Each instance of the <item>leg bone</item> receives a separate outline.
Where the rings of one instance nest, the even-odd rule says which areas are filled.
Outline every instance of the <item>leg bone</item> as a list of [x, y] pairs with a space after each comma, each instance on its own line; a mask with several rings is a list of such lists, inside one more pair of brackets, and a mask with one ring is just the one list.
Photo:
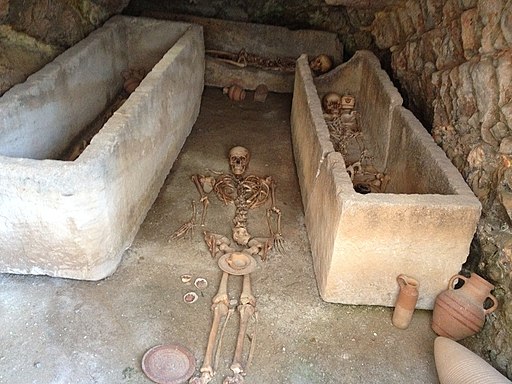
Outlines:
[[243, 288], [240, 299], [240, 304], [238, 308], [240, 315], [240, 326], [235, 351], [233, 361], [230, 368], [235, 374], [241, 374], [245, 371], [242, 362], [242, 358], [244, 343], [247, 331], [248, 321], [254, 316], [256, 309], [256, 300], [252, 293], [250, 277], [250, 273], [243, 276]]
[[201, 374], [201, 378], [193, 378], [189, 383], [198, 384], [206, 384], [212, 379], [215, 373], [214, 368], [214, 358], [217, 345], [217, 336], [222, 319], [229, 313], [229, 301], [227, 291], [227, 283], [229, 275], [225, 272], [223, 273], [218, 291], [212, 300], [212, 304], [213, 318], [204, 360], [200, 370]]

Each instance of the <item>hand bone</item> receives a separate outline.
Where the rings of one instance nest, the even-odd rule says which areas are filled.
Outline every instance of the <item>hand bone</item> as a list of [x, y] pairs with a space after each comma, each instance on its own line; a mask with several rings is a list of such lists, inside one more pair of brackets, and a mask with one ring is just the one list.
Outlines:
[[235, 250], [231, 246], [231, 241], [227, 237], [207, 231], [204, 231], [204, 240], [207, 245], [211, 255], [213, 259], [220, 253], [222, 254], [232, 252]]

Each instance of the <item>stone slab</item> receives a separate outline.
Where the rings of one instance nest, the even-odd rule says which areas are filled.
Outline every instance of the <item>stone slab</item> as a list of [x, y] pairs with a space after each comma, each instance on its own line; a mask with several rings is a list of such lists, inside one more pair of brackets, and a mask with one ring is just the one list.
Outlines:
[[[204, 83], [204, 45], [201, 27], [192, 24], [116, 16], [22, 83], [13, 87], [0, 98], [0, 174], [3, 181], [0, 187], [0, 272], [23, 274], [41, 274], [76, 279], [99, 280], [114, 272], [125, 249], [129, 247], [163, 183], [198, 115]], [[107, 122], [79, 157], [74, 161], [51, 160], [85, 124], [96, 116], [122, 87], [122, 70], [141, 66], [150, 71], [135, 91]]]
[[[445, 289], [451, 276], [458, 273], [469, 252], [469, 248], [480, 214], [480, 204], [459, 173], [412, 113], [404, 108], [399, 93], [382, 70], [378, 61], [370, 52], [360, 51], [350, 60], [327, 74], [314, 79], [309, 69], [307, 56], [301, 56], [297, 62], [295, 87], [291, 118], [293, 147], [305, 210], [305, 219], [312, 250], [315, 272], [320, 293], [324, 300], [335, 303], [393, 306], [398, 292], [396, 277], [403, 272], [420, 281], [420, 292], [417, 308], [432, 309], [436, 295]], [[361, 113], [360, 124], [366, 142], [390, 175], [389, 193], [372, 193], [364, 195], [355, 192], [342, 155], [333, 149], [321, 110], [320, 98], [328, 91], [355, 95], [356, 109]]]

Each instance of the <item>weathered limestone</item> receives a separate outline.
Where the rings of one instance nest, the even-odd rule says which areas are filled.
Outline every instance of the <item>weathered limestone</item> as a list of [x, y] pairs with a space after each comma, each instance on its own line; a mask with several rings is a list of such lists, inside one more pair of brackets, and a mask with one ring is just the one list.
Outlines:
[[[361, 50], [348, 62], [339, 66], [329, 73], [314, 80], [307, 64], [307, 57], [303, 56], [298, 60], [292, 111], [292, 139], [306, 216], [306, 224], [311, 244], [317, 281], [321, 295], [326, 301], [353, 304], [393, 306], [398, 290], [396, 276], [403, 272], [421, 282], [417, 308], [432, 309], [436, 295], [446, 288], [449, 278], [458, 272], [466, 259], [480, 213], [480, 204], [457, 171], [412, 113], [401, 106], [402, 99], [373, 54]], [[370, 151], [391, 178], [386, 194], [358, 194], [354, 190], [342, 156], [334, 151], [322, 113], [319, 98], [329, 91], [356, 96], [356, 109], [361, 114], [359, 123]]]
[[[154, 201], [198, 114], [204, 82], [204, 46], [201, 27], [188, 24], [117, 16], [58, 57], [23, 83], [13, 87], [0, 98], [0, 228], [0, 272], [47, 275], [78, 279], [98, 280], [112, 273], [117, 266], [125, 249], [129, 247], [148, 210]], [[138, 67], [151, 70], [135, 91], [107, 122], [78, 159], [72, 162], [47, 160], [62, 152], [72, 138], [105, 107], [122, 86], [122, 70]]]
[[[149, 16], [188, 22], [204, 26], [205, 50], [218, 50], [227, 52], [236, 53], [244, 49], [249, 53], [272, 59], [290, 57], [294, 59], [305, 53], [312, 57], [323, 53], [328, 55], [332, 58], [335, 65], [342, 62], [343, 54], [342, 47], [335, 33], [312, 30], [297, 30], [293, 31], [284, 27], [231, 21], [160, 12], [145, 12]], [[206, 63], [205, 84], [209, 86], [224, 87], [237, 84], [245, 89], [253, 90], [260, 84], [265, 84], [271, 92], [293, 93], [294, 73], [274, 70], [263, 70], [253, 67], [240, 68], [233, 65], [221, 62], [206, 54]]]

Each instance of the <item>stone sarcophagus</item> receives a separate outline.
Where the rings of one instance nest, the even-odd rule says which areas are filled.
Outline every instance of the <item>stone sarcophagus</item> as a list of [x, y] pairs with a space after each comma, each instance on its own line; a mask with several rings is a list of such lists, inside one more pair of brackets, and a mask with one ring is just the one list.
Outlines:
[[[115, 270], [125, 249], [129, 247], [163, 183], [198, 115], [204, 83], [204, 45], [201, 27], [186, 23], [116, 16], [22, 83], [13, 87], [0, 98], [0, 273], [39, 274], [78, 279], [96, 280], [106, 277]], [[123, 87], [122, 72], [130, 68], [142, 68], [147, 74], [138, 87], [107, 121], [75, 161], [56, 160], [69, 144], [115, 97]]]
[[[438, 293], [445, 289], [451, 276], [458, 273], [467, 256], [480, 214], [480, 204], [459, 173], [412, 113], [402, 106], [402, 98], [381, 67], [376, 57], [369, 52], [360, 51], [349, 61], [337, 67], [327, 74], [313, 78], [305, 56], [298, 58], [291, 116], [293, 146], [318, 286], [324, 300], [336, 303], [393, 306], [398, 292], [396, 277], [400, 274], [409, 275], [420, 282], [418, 308], [431, 309]], [[355, 96], [361, 138], [370, 152], [374, 162], [386, 175], [388, 182], [385, 193], [357, 193], [344, 157], [339, 151], [335, 151], [330, 133], [323, 115], [321, 100], [329, 92]]]
[[[258, 85], [263, 84], [272, 92], [289, 93], [293, 92], [294, 78], [294, 71], [280, 70], [276, 67], [266, 69], [262, 66], [254, 66], [246, 62], [242, 54], [238, 59], [232, 58], [227, 62], [220, 53], [238, 54], [244, 52], [250, 56], [255, 56], [264, 61], [270, 61], [277, 60], [285, 62], [291, 59], [292, 63], [302, 54], [306, 53], [312, 58], [320, 54], [327, 54], [336, 65], [342, 62], [343, 54], [342, 46], [335, 33], [316, 30], [290, 30], [284, 27], [200, 17], [188, 15], [154, 11], [149, 11], [142, 13], [151, 17], [182, 21], [201, 25], [204, 31], [205, 47], [205, 65], [206, 69], [205, 78], [205, 85], [221, 88], [236, 84], [245, 89], [254, 90]], [[232, 63], [237, 60], [241, 62]]]

